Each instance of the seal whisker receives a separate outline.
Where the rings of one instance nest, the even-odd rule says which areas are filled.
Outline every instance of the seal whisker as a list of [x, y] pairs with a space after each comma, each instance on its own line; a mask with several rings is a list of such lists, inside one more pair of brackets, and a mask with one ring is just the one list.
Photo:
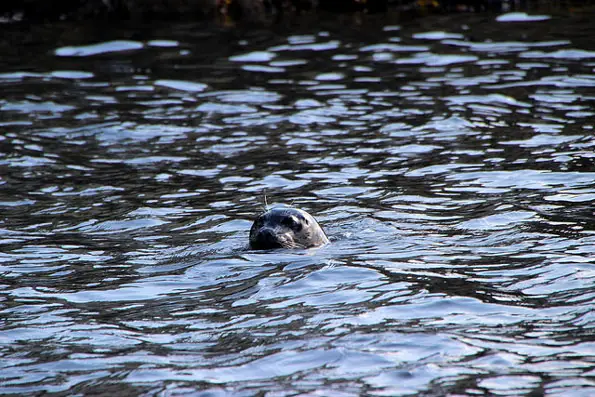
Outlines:
[[265, 212], [269, 210], [269, 206], [268, 205], [266, 195], [266, 188], [264, 188], [263, 191], [264, 206], [264, 210]]

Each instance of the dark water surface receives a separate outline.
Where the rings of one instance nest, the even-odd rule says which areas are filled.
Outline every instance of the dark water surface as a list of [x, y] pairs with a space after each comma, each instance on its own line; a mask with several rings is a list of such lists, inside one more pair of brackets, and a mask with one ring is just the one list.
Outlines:
[[[328, 23], [265, 30], [219, 29], [197, 24], [168, 24], [151, 26], [63, 25], [28, 28], [3, 23], [0, 50], [0, 394], [33, 395], [256, 395], [386, 396], [411, 395], [595, 396], [595, 28], [593, 16], [543, 16], [464, 14], [395, 22], [368, 16], [358, 25], [343, 15]], [[262, 210], [264, 189], [269, 203], [292, 204], [314, 213], [333, 242], [320, 250], [255, 252], [245, 249], [251, 220]]]

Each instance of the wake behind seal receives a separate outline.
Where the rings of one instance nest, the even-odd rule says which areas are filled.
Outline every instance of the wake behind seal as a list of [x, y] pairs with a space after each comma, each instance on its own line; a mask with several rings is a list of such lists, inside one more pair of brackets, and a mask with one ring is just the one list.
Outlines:
[[319, 224], [309, 213], [300, 209], [289, 207], [277, 207], [268, 210], [260, 215], [254, 222], [250, 231], [249, 244], [252, 249], [295, 248], [309, 248], [318, 247], [329, 243], [329, 240]]

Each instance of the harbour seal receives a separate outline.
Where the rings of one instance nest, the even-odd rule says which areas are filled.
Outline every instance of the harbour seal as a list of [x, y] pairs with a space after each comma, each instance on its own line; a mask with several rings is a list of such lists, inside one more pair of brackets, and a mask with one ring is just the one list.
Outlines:
[[251, 227], [249, 241], [251, 249], [294, 248], [305, 248], [318, 247], [329, 243], [329, 240], [319, 224], [309, 213], [300, 209], [288, 207], [279, 207], [270, 209], [258, 216]]

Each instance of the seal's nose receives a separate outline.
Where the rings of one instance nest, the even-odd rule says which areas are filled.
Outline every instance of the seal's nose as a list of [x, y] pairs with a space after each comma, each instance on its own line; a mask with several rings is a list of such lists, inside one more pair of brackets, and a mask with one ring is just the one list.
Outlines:
[[274, 232], [274, 231], [268, 228], [264, 228], [259, 234], [259, 241], [265, 246], [273, 248], [277, 248], [281, 246], [278, 237]]

